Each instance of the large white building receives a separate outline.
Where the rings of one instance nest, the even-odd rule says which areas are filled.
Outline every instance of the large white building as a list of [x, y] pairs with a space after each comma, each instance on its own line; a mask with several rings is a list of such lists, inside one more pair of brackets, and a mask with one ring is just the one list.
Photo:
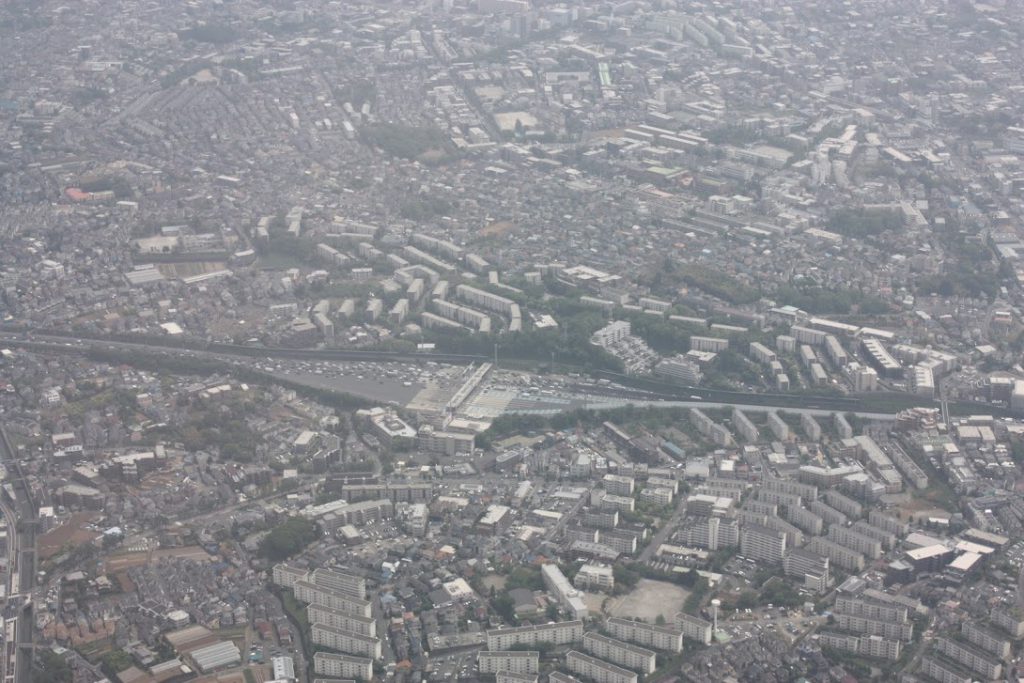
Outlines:
[[566, 656], [566, 665], [571, 672], [592, 680], [598, 683], [638, 683], [638, 674], [634, 672], [583, 653], [576, 651], [569, 651]]
[[593, 333], [590, 340], [592, 344], [605, 348], [625, 339], [631, 335], [631, 324], [627, 321], [614, 321]]
[[614, 579], [613, 568], [607, 565], [587, 563], [581, 566], [573, 580], [574, 585], [581, 590], [600, 590], [609, 592], [614, 589]]
[[540, 643], [550, 643], [556, 645], [563, 645], [581, 641], [584, 632], [582, 620], [569, 621], [538, 625], [529, 625], [516, 627], [487, 630], [487, 646], [490, 651], [507, 650], [517, 646], [534, 646]]
[[352, 614], [322, 606], [311, 604], [307, 607], [308, 622], [323, 624], [331, 627], [368, 636], [374, 635], [376, 622], [373, 618]]
[[712, 624], [703, 619], [680, 611], [675, 617], [675, 622], [677, 627], [682, 633], [683, 637], [700, 642], [706, 645], [711, 643], [712, 635]]
[[372, 659], [324, 652], [316, 652], [314, 656], [314, 670], [316, 674], [332, 678], [351, 679], [359, 681], [369, 681], [373, 676], [373, 664]]
[[378, 638], [340, 629], [323, 624], [313, 623], [311, 627], [312, 640], [315, 644], [320, 645], [352, 655], [377, 659], [382, 658], [382, 649], [381, 642]]
[[477, 659], [479, 674], [513, 673], [518, 674], [537, 674], [539, 670], [539, 651], [479, 651]]
[[590, 654], [618, 665], [645, 674], [653, 673], [656, 668], [656, 652], [639, 646], [607, 637], [594, 632], [584, 634], [583, 647]]
[[618, 639], [635, 643], [658, 650], [664, 650], [672, 652], [682, 652], [684, 634], [681, 630], [663, 626], [654, 625], [628, 619], [613, 617], [604, 622], [606, 630]]
[[557, 566], [553, 564], [546, 564], [541, 567], [543, 581], [548, 592], [555, 596], [562, 607], [571, 614], [574, 619], [585, 619], [588, 615], [588, 609], [580, 593], [568, 580]]
[[750, 559], [771, 562], [781, 562], [786, 553], [786, 537], [784, 533], [759, 524], [744, 524], [740, 531], [740, 554]]

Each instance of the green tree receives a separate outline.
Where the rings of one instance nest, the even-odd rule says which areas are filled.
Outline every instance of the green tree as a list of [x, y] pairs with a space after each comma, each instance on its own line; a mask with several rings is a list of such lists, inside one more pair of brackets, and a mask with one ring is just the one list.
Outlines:
[[315, 540], [318, 535], [318, 530], [315, 524], [309, 520], [299, 517], [292, 517], [270, 531], [261, 541], [259, 547], [259, 554], [272, 561], [280, 561], [293, 556]]

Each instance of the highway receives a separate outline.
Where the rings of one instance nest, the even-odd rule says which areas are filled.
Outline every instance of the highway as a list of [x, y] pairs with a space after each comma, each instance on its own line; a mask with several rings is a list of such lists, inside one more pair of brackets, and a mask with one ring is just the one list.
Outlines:
[[[277, 347], [259, 347], [220, 343], [204, 344], [197, 342], [189, 346], [161, 343], [159, 339], [144, 338], [137, 341], [116, 340], [60, 334], [23, 332], [0, 327], [0, 344], [63, 353], [85, 353], [93, 351], [157, 354], [198, 360], [233, 361], [244, 358], [308, 360], [313, 361], [411, 362], [422, 363], [429, 361], [450, 364], [472, 364], [492, 360], [484, 356], [428, 352], [420, 353], [372, 351], [293, 349]], [[703, 405], [707, 407], [743, 405], [752, 410], [777, 409], [805, 409], [817, 411], [821, 415], [836, 412], [892, 416], [896, 410], [872, 410], [871, 400], [853, 396], [789, 394], [741, 392], [677, 386], [652, 380], [640, 379], [606, 371], [597, 371], [597, 376], [628, 386], [622, 387], [589, 387], [594, 393], [613, 393], [642, 402], [645, 398], [654, 401], [676, 401], [678, 405]], [[907, 407], [933, 404], [911, 394], [891, 395], [883, 397], [891, 404]]]
[[14, 493], [14, 500], [4, 501], [15, 519], [12, 529], [15, 535], [12, 573], [17, 572], [17, 586], [12, 586], [8, 598], [8, 605], [21, 601], [21, 606], [18, 613], [16, 658], [14, 683], [32, 683], [34, 619], [32, 598], [36, 575], [36, 559], [35, 536], [38, 511], [12, 445], [2, 424], [0, 424], [0, 460], [6, 469], [8, 477], [7, 481]]

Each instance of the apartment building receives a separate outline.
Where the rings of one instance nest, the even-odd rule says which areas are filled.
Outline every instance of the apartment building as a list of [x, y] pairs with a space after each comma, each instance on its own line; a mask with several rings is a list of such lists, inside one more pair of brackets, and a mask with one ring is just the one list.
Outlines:
[[622, 618], [615, 617], [607, 620], [604, 625], [608, 632], [618, 639], [638, 644], [658, 650], [677, 652], [682, 652], [684, 634], [682, 630], [640, 622]]
[[828, 529], [827, 539], [855, 551], [872, 559], [878, 559], [882, 553], [881, 542], [875, 539], [853, 530], [851, 528], [832, 525]]
[[836, 625], [842, 630], [863, 635], [877, 635], [890, 640], [899, 640], [905, 642], [911, 642], [913, 638], [913, 624], [909, 622], [902, 623], [889, 621], [884, 621], [846, 614], [840, 612], [833, 615], [836, 621]]
[[566, 666], [571, 672], [592, 680], [596, 683], [638, 683], [638, 674], [634, 672], [577, 651], [569, 651], [566, 656]]
[[584, 633], [582, 620], [575, 620], [541, 625], [529, 625], [516, 627], [487, 630], [487, 644], [488, 650], [507, 650], [516, 646], [533, 646], [541, 642], [557, 645], [564, 645], [581, 641]]
[[965, 644], [946, 637], [936, 638], [935, 649], [942, 654], [987, 679], [996, 679], [1001, 677], [1002, 671], [1002, 664], [987, 653], [979, 653], [976, 647], [971, 644]]
[[489, 650], [478, 652], [477, 661], [479, 673], [495, 675], [499, 673], [527, 674], [537, 674], [539, 670], [539, 659], [540, 655], [538, 651], [494, 651]]
[[311, 627], [312, 640], [314, 644], [320, 645], [352, 655], [377, 659], [382, 658], [382, 649], [381, 642], [378, 638], [340, 629], [323, 624], [313, 623]]
[[369, 601], [360, 599], [326, 588], [318, 587], [310, 581], [295, 581], [294, 588], [296, 600], [325, 607], [347, 613], [366, 617], [370, 617], [372, 606]]
[[965, 621], [961, 629], [961, 635], [968, 641], [1000, 659], [1004, 659], [1010, 656], [1012, 643], [1009, 639], [992, 629], [973, 621]]
[[683, 637], [700, 642], [706, 645], [710, 643], [713, 635], [711, 623], [703, 619], [686, 613], [681, 612], [676, 614], [675, 620], [676, 627], [682, 632]]
[[740, 531], [740, 555], [755, 560], [760, 560], [768, 562], [781, 562], [786, 552], [786, 536], [781, 532], [773, 530], [759, 524], [745, 524]]
[[370, 681], [373, 676], [373, 664], [372, 659], [324, 652], [316, 652], [314, 656], [314, 673], [331, 678], [350, 679], [360, 681]]
[[364, 577], [325, 568], [319, 568], [310, 573], [310, 581], [319, 588], [327, 588], [358, 599], [366, 599], [366, 581]]
[[808, 550], [829, 558], [831, 563], [845, 570], [855, 572], [862, 571], [865, 565], [864, 555], [840, 544], [822, 537], [813, 537], [807, 546]]
[[858, 597], [840, 594], [835, 598], [834, 613], [843, 613], [864, 618], [895, 623], [908, 623], [908, 608], [901, 605], [888, 604]]
[[831, 584], [830, 567], [830, 562], [828, 558], [807, 550], [796, 548], [787, 552], [783, 562], [783, 568], [786, 575], [803, 581], [805, 587], [818, 593], [824, 593]]
[[970, 671], [950, 660], [932, 655], [926, 655], [921, 658], [918, 672], [940, 683], [973, 683], [974, 677]]
[[685, 528], [685, 543], [690, 546], [712, 550], [728, 547], [735, 547], [739, 542], [740, 528], [738, 522], [734, 519], [715, 517], [701, 517], [693, 524]]
[[591, 631], [583, 636], [583, 647], [589, 654], [620, 666], [646, 674], [653, 673], [656, 668], [656, 653], [643, 647], [607, 637]]
[[373, 618], [348, 613], [318, 605], [310, 604], [307, 608], [308, 622], [322, 624], [342, 630], [356, 633], [367, 636], [372, 636], [375, 632], [375, 622]]
[[729, 347], [729, 339], [700, 336], [695, 335], [690, 337], [690, 346], [691, 350], [718, 353], [724, 351]]
[[630, 477], [612, 474], [605, 474], [601, 481], [604, 488], [608, 493], [616, 495], [629, 496], [633, 495], [635, 484], [634, 478]]
[[896, 660], [900, 657], [901, 648], [901, 642], [897, 640], [888, 640], [878, 635], [853, 635], [826, 631], [819, 633], [819, 644], [859, 655], [881, 659]]

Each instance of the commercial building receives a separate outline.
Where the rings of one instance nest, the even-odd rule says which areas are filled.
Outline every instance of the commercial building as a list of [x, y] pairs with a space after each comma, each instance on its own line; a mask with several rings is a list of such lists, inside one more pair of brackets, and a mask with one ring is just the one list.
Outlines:
[[317, 651], [314, 655], [314, 673], [332, 678], [353, 679], [359, 681], [370, 681], [373, 676], [373, 664], [372, 659]]
[[639, 674], [606, 662], [586, 654], [576, 651], [569, 651], [566, 656], [566, 666], [571, 672], [592, 680], [596, 683], [637, 683]]
[[512, 508], [503, 505], [491, 504], [486, 510], [477, 523], [477, 529], [480, 533], [490, 535], [498, 535], [504, 531], [511, 525], [513, 517]]
[[[684, 634], [682, 630], [664, 626], [654, 625], [623, 618], [613, 617], [604, 622], [606, 630], [618, 639], [635, 643], [658, 650], [677, 652], [682, 652]], [[701, 639], [693, 636], [686, 636], [696, 639]]]
[[478, 672], [484, 674], [510, 673], [519, 674], [537, 674], [539, 670], [539, 659], [540, 655], [538, 651], [495, 651], [488, 650], [479, 652], [477, 656]]
[[645, 674], [653, 673], [656, 668], [656, 653], [652, 650], [604, 636], [594, 632], [584, 634], [583, 646], [586, 651], [594, 656], [632, 670]]
[[241, 653], [233, 641], [222, 641], [191, 651], [189, 655], [196, 667], [203, 673], [207, 673], [228, 667], [240, 665], [241, 661]]

